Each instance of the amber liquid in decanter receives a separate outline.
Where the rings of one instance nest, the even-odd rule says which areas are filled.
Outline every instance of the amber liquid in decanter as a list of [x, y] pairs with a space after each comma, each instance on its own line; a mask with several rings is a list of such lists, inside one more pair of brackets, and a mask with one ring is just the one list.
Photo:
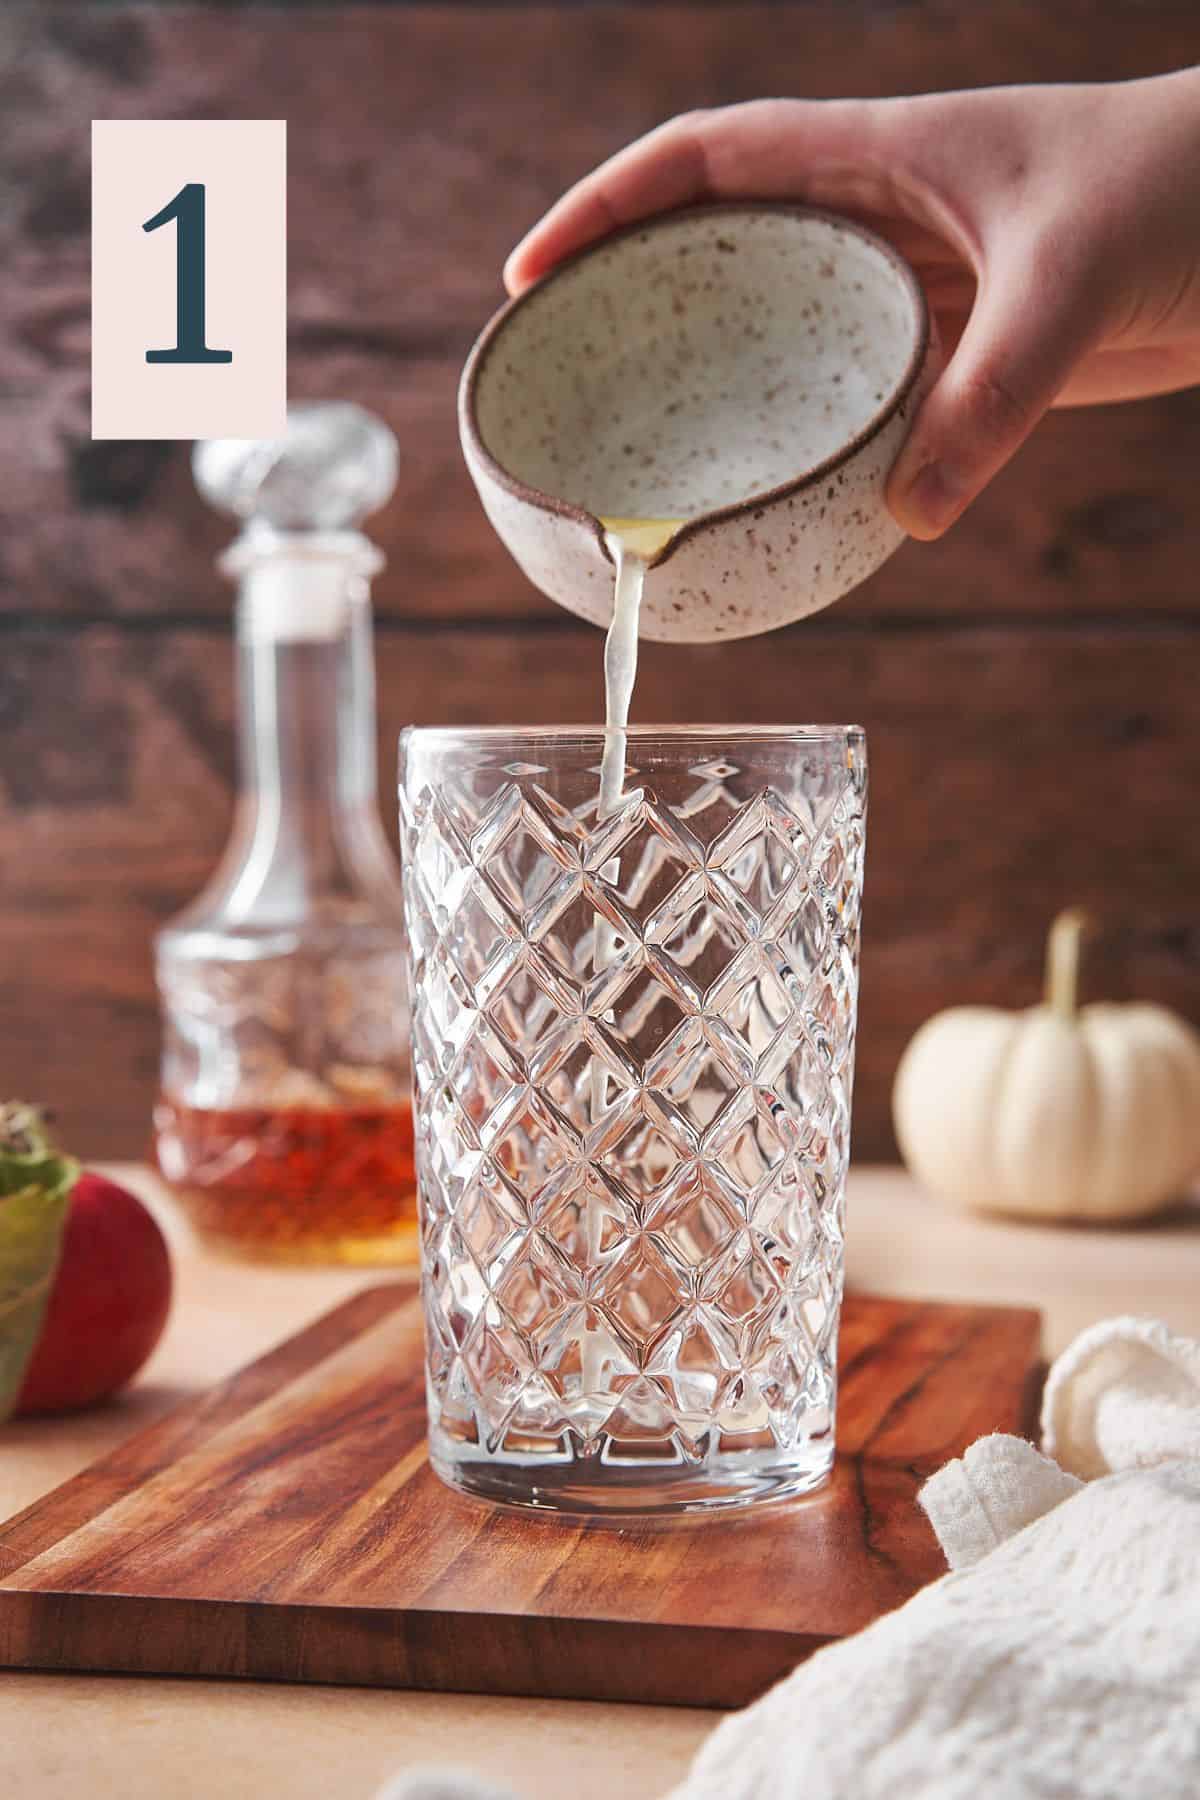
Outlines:
[[337, 1107], [306, 1106], [205, 1108], [191, 1106], [163, 1094], [156, 1109], [159, 1159], [171, 1169], [173, 1189], [196, 1229], [211, 1246], [253, 1259], [304, 1262], [384, 1263], [415, 1258], [417, 1234], [412, 1108], [408, 1100]]

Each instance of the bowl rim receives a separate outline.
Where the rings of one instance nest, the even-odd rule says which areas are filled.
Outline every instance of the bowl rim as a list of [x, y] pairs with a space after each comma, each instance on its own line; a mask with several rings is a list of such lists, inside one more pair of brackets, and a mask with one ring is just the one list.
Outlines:
[[469, 351], [458, 386], [459, 435], [495, 483], [516, 499], [584, 526], [597, 541], [605, 559], [613, 561], [600, 519], [579, 505], [531, 485], [504, 467], [484, 443], [477, 420], [477, 394], [481, 373], [500, 336], [515, 313], [554, 282], [593, 255], [625, 239], [705, 217], [781, 215], [817, 221], [868, 244], [893, 267], [913, 306], [915, 336], [903, 374], [881, 405], [853, 437], [826, 458], [787, 481], [684, 521], [660, 551], [645, 561], [649, 569], [665, 564], [681, 544], [725, 521], [738, 518], [817, 485], [850, 463], [885, 427], [910, 398], [921, 377], [931, 344], [931, 322], [924, 292], [910, 264], [885, 238], [856, 220], [826, 209], [782, 201], [723, 201], [676, 208], [632, 222], [574, 252], [519, 295], [510, 298], [488, 320]]

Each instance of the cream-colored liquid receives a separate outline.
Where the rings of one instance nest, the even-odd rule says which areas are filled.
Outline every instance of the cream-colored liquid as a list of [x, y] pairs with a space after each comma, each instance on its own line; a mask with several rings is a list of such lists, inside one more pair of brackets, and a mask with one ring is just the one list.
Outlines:
[[[615, 566], [614, 607], [604, 651], [605, 697], [605, 740], [601, 766], [598, 822], [617, 809], [623, 789], [629, 713], [637, 667], [640, 606], [648, 563], [666, 544], [682, 521], [602, 518], [606, 546]], [[584, 1327], [580, 1333], [581, 1371], [585, 1393], [599, 1393], [604, 1386], [603, 1349], [595, 1333]], [[597, 917], [592, 964], [598, 975], [612, 959], [617, 944], [613, 927], [607, 920]], [[599, 1257], [602, 1220], [596, 1206], [588, 1205], [586, 1223], [589, 1259]], [[604, 1109], [606, 1076], [599, 1064], [592, 1067], [591, 1099], [593, 1119], [599, 1119]], [[615, 859], [601, 871], [606, 878], [615, 878], [618, 866]]]
[[640, 606], [646, 572], [650, 562], [664, 547], [684, 521], [609, 517], [600, 519], [605, 529], [605, 543], [615, 565], [614, 609], [604, 651], [606, 713], [605, 718], [605, 742], [601, 770], [599, 818], [603, 819], [616, 808], [621, 796], [627, 744], [628, 719], [637, 666]]
[[611, 531], [606, 534], [606, 543], [616, 568], [613, 614], [604, 647], [605, 709], [605, 736], [601, 770], [598, 818], [602, 820], [615, 810], [621, 796], [627, 747], [627, 728], [637, 665], [640, 606], [647, 564], [644, 557]]
[[600, 522], [610, 536], [618, 539], [627, 550], [636, 552], [648, 560], [657, 555], [686, 521], [682, 519], [649, 519], [611, 516], [601, 518]]

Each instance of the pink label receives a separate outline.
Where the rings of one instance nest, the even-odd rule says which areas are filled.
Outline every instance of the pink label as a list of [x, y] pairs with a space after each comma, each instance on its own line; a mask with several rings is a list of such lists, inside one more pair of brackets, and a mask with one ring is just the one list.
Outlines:
[[94, 438], [191, 439], [206, 437], [269, 437], [283, 432], [286, 408], [286, 122], [282, 120], [93, 120], [92, 357]]

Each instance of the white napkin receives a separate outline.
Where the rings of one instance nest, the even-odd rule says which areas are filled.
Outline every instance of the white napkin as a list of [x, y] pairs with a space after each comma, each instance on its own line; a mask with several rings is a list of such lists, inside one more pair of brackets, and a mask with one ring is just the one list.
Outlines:
[[1124, 1317], [1096, 1325], [1080, 1335], [1052, 1367], [1047, 1380], [1041, 1419], [1044, 1450], [1086, 1481], [1123, 1468], [1150, 1467], [1171, 1461], [1200, 1459], [1200, 1343], [1172, 1334], [1161, 1321]]
[[[985, 1437], [929, 1480], [919, 1495], [953, 1571], [861, 1633], [816, 1654], [757, 1703], [718, 1726], [669, 1800], [1043, 1800], [1193, 1800], [1200, 1792], [1200, 1344], [1174, 1336], [1158, 1321], [1121, 1318], [1094, 1327], [1078, 1338], [1049, 1371], [1042, 1416], [1044, 1454], [1015, 1436]], [[389, 1788], [389, 1800], [482, 1800], [481, 1789], [449, 1778], [445, 1786]]]
[[673, 1800], [909, 1800], [1133, 1800], [1193, 1800], [1200, 1791], [1200, 1346], [1148, 1320], [1116, 1319], [1086, 1331], [1051, 1368], [1043, 1402], [1043, 1455], [1021, 1439], [999, 1435], [983, 1439], [929, 1480], [919, 1496], [954, 1571], [860, 1634], [816, 1655], [751, 1708], [728, 1719], [707, 1741]]

